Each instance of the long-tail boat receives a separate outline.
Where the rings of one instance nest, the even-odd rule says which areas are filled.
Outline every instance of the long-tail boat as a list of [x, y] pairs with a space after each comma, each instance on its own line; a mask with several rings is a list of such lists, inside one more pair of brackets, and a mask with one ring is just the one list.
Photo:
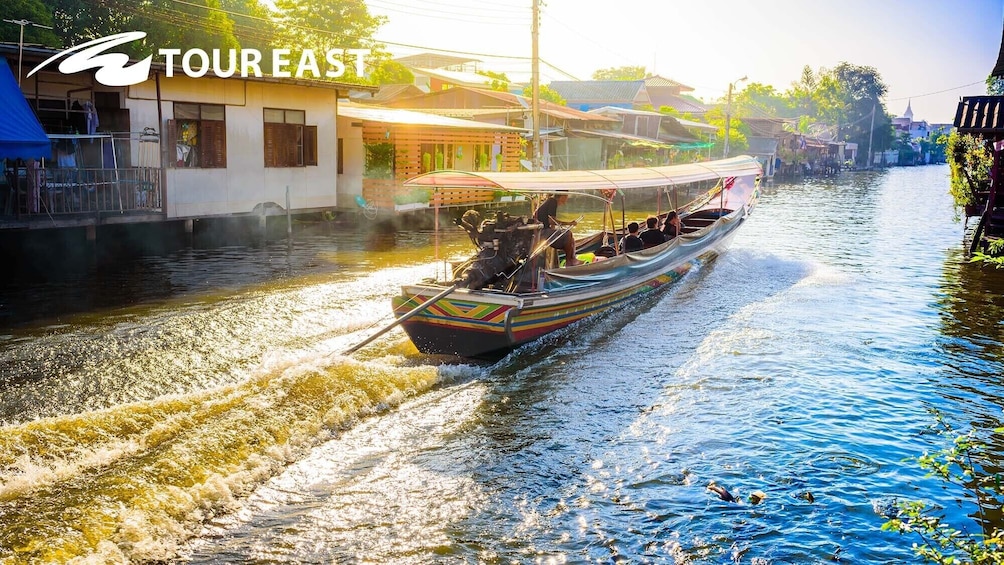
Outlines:
[[[668, 166], [588, 171], [519, 172], [483, 172], [435, 171], [411, 179], [404, 184], [433, 191], [480, 189], [535, 196], [566, 193], [590, 196], [605, 203], [603, 229], [576, 240], [576, 255], [594, 259], [586, 264], [566, 266], [561, 253], [549, 245], [560, 230], [547, 240], [545, 226], [530, 216], [516, 216], [500, 211], [483, 221], [471, 210], [456, 222], [468, 232], [477, 250], [469, 260], [454, 265], [447, 280], [432, 280], [405, 286], [392, 304], [398, 323], [421, 352], [475, 358], [497, 358], [521, 345], [588, 317], [623, 305], [628, 301], [680, 278], [695, 265], [715, 257], [725, 248], [755, 206], [762, 170], [756, 158], [741, 156], [723, 160]], [[615, 227], [612, 206], [620, 193], [622, 203], [636, 191], [664, 190], [670, 204], [661, 218], [674, 209], [683, 221], [680, 235], [654, 247], [626, 253], [616, 247], [625, 227]], [[682, 193], [690, 201], [676, 205]]]

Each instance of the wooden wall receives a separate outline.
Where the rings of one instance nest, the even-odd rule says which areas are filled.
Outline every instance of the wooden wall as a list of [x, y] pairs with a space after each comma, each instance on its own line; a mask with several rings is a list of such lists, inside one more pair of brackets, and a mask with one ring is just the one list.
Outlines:
[[[518, 171], [520, 167], [520, 135], [516, 132], [503, 132], [490, 130], [402, 125], [373, 122], [363, 122], [363, 144], [392, 143], [395, 148], [394, 179], [363, 179], [363, 198], [379, 208], [394, 208], [395, 196], [405, 197], [412, 191], [401, 186], [403, 182], [422, 173], [422, 144], [447, 144], [464, 147], [465, 159], [474, 160], [474, 146], [500, 146], [502, 158], [500, 165], [502, 171]], [[445, 207], [454, 206], [467, 206], [491, 202], [494, 198], [493, 193], [482, 190], [449, 189], [430, 195], [429, 205]], [[464, 167], [465, 171], [473, 167]]]

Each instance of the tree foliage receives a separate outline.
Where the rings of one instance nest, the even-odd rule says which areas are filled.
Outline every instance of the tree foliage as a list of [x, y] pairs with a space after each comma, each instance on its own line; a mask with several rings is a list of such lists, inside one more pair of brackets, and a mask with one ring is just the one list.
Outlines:
[[491, 89], [492, 90], [504, 92], [508, 92], [511, 81], [510, 80], [505, 73], [501, 73], [485, 70], [481, 70], [476, 72], [491, 79], [489, 84]]
[[[566, 106], [567, 100], [561, 97], [559, 93], [547, 85], [542, 84], [539, 88], [539, 96], [541, 100], [546, 100], [553, 103]], [[532, 97], [532, 86], [530, 85], [524, 88], [522, 95], [527, 98]]]
[[[311, 48], [317, 53], [325, 53], [328, 49], [343, 48], [375, 48], [372, 36], [385, 21], [385, 17], [371, 15], [365, 3], [358, 0], [277, 0], [277, 34], [276, 47], [291, 49], [291, 60], [297, 61], [304, 49]], [[355, 77], [354, 68], [350, 61], [346, 61], [346, 73], [340, 79], [361, 81], [363, 77]], [[322, 74], [330, 67], [319, 59], [318, 63]]]
[[[46, 14], [55, 28], [53, 47], [68, 47], [99, 37], [127, 31], [143, 31], [147, 33], [146, 40], [121, 46], [133, 57], [142, 57], [164, 48], [223, 50], [245, 48], [266, 52], [274, 48], [288, 48], [291, 52], [288, 59], [296, 64], [304, 49], [313, 49], [321, 74], [330, 69], [323, 55], [330, 49], [369, 48], [374, 52], [367, 60], [367, 67], [378, 73], [376, 78], [354, 76], [355, 66], [351, 56], [342, 57], [346, 70], [340, 81], [380, 83], [391, 81], [411, 81], [411, 74], [398, 65], [389, 63], [390, 56], [371, 38], [385, 19], [370, 14], [365, 3], [357, 0], [277, 0], [273, 3], [262, 0], [190, 0], [183, 2], [163, 0], [12, 0], [17, 4], [44, 6], [43, 14], [25, 17], [39, 22]], [[264, 72], [271, 73], [271, 58], [266, 56], [260, 63]], [[6, 40], [8, 30], [1, 27]]]
[[[883, 530], [915, 535], [922, 541], [913, 545], [914, 552], [926, 561], [943, 565], [960, 563], [983, 564], [1004, 564], [1004, 532], [997, 523], [989, 518], [989, 514], [999, 512], [1004, 504], [1001, 475], [987, 470], [993, 468], [987, 457], [987, 447], [972, 430], [963, 435], [952, 428], [938, 411], [933, 411], [937, 424], [937, 432], [950, 440], [951, 445], [935, 452], [925, 454], [915, 459], [921, 468], [927, 471], [929, 475], [966, 494], [960, 502], [976, 508], [977, 529], [973, 530], [966, 528], [960, 529], [948, 522], [940, 508], [922, 501], [902, 501], [897, 506], [897, 510], [882, 527]], [[1004, 432], [998, 428], [995, 433]]]
[[[4, 7], [4, 20], [26, 20], [43, 26], [54, 27], [52, 13], [41, 0], [7, 0]], [[31, 25], [25, 25], [23, 29], [23, 44], [28, 45], [34, 44], [46, 47], [57, 47], [61, 45], [60, 40], [55, 31]], [[7, 22], [0, 22], [0, 41], [15, 43], [21, 42], [21, 26]]]
[[646, 77], [646, 70], [644, 66], [622, 66], [620, 67], [614, 67], [596, 70], [592, 75], [592, 80], [622, 80], [626, 81], [641, 80]]
[[950, 193], [957, 209], [978, 203], [978, 192], [988, 191], [990, 186], [990, 174], [993, 163], [993, 157], [982, 138], [969, 134], [965, 134], [954, 131], [948, 136], [946, 154], [950, 169]]

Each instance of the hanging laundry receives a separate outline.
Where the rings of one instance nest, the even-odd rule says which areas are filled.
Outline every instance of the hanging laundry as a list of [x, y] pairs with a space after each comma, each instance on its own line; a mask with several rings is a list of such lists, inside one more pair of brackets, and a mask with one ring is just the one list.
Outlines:
[[95, 134], [99, 125], [99, 121], [97, 112], [92, 102], [88, 100], [84, 102], [83, 107], [85, 112], [86, 126], [86, 132], [89, 136]]

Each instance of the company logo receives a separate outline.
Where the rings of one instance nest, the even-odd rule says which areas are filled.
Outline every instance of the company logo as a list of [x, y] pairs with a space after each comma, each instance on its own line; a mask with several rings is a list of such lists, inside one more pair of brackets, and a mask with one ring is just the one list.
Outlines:
[[53, 61], [67, 55], [72, 54], [59, 64], [58, 69], [62, 74], [71, 74], [96, 67], [95, 78], [99, 83], [108, 86], [127, 86], [137, 84], [148, 79], [152, 59], [152, 55], [129, 66], [129, 55], [120, 52], [104, 53], [108, 49], [146, 37], [147, 33], [135, 31], [117, 34], [93, 40], [65, 50], [51, 57], [27, 73], [28, 78]]
[[[30, 71], [27, 76], [31, 76], [57, 59], [67, 56], [57, 67], [62, 74], [73, 74], [84, 70], [95, 69], [95, 80], [106, 86], [131, 86], [148, 80], [153, 55], [129, 65], [129, 55], [119, 52], [105, 52], [120, 45], [145, 38], [147, 34], [139, 30], [102, 37], [67, 49], [49, 58]], [[264, 55], [256, 49], [231, 49], [224, 52], [216, 48], [209, 53], [202, 49], [195, 48], [183, 52], [179, 49], [159, 49], [157, 54], [165, 58], [165, 75], [173, 78], [175, 61], [179, 59], [184, 75], [194, 78], [204, 77], [211, 69], [216, 77], [227, 78], [237, 75], [242, 78], [262, 76], [261, 63]], [[365, 57], [372, 52], [368, 49], [329, 49], [324, 54], [323, 60], [329, 67], [323, 74], [313, 49], [303, 49], [294, 69], [290, 49], [273, 49], [271, 54], [272, 76], [286, 78], [337, 78], [344, 75], [346, 67], [342, 59], [347, 55], [354, 57], [354, 72], [359, 77], [365, 76]]]

